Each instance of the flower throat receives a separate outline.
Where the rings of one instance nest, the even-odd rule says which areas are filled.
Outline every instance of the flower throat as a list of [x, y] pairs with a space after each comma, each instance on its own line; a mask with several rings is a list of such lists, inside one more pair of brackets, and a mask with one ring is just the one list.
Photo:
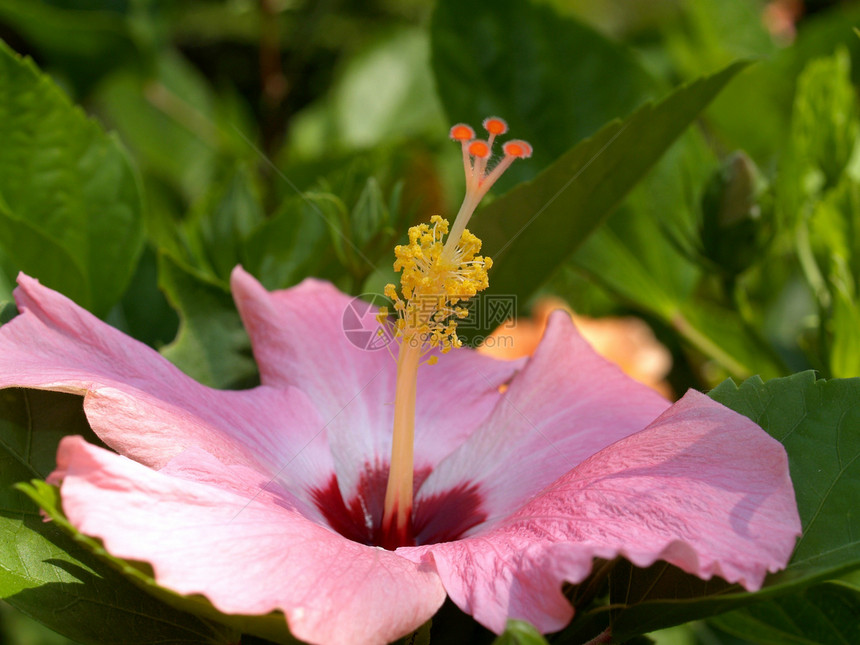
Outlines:
[[[400, 291], [392, 283], [386, 286], [385, 295], [392, 300], [395, 317], [393, 332], [397, 347], [397, 369], [392, 448], [382, 523], [382, 547], [393, 548], [414, 543], [412, 520], [414, 481], [414, 454], [415, 409], [418, 367], [422, 364], [434, 365], [439, 356], [463, 345], [456, 332], [457, 322], [469, 314], [463, 304], [489, 285], [487, 272], [492, 266], [491, 258], [480, 255], [481, 241], [466, 229], [469, 220], [488, 190], [516, 159], [531, 157], [532, 146], [523, 140], [510, 140], [502, 145], [504, 156], [492, 169], [488, 168], [495, 138], [506, 133], [508, 126], [501, 118], [489, 117], [482, 123], [488, 134], [487, 139], [477, 139], [473, 128], [464, 124], [454, 125], [450, 131], [450, 139], [461, 142], [466, 181], [466, 194], [453, 225], [436, 214], [429, 222], [411, 227], [408, 234], [408, 244], [396, 246], [394, 269], [402, 273]], [[389, 310], [382, 308], [379, 314], [380, 322], [387, 325]]]

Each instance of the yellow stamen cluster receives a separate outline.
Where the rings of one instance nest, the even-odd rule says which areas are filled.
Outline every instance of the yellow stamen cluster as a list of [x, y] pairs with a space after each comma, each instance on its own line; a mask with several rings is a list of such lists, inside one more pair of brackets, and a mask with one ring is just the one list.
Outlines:
[[[489, 286], [487, 272], [492, 266], [492, 259], [479, 255], [482, 242], [465, 228], [483, 196], [516, 158], [526, 158], [531, 155], [531, 147], [526, 141], [514, 140], [504, 143], [504, 158], [488, 171], [495, 136], [507, 133], [507, 124], [496, 116], [483, 121], [489, 137], [484, 141], [475, 139], [475, 131], [467, 124], [457, 124], [450, 129], [450, 138], [461, 143], [466, 183], [466, 194], [450, 230], [448, 221], [439, 216], [432, 217], [429, 224], [420, 224], [409, 229], [409, 243], [395, 247], [395, 270], [401, 272], [400, 294], [394, 284], [387, 285], [384, 292], [393, 302], [396, 321], [392, 324], [394, 337], [398, 340], [396, 381], [391, 456], [383, 513], [381, 546], [392, 549], [414, 544], [412, 520], [414, 485], [414, 441], [418, 368], [424, 355], [436, 347], [442, 354], [463, 345], [456, 332], [458, 322], [469, 315], [463, 303]], [[379, 314], [379, 323], [388, 324], [388, 311], [383, 307]], [[425, 363], [436, 362], [439, 353], [434, 353]]]
[[[401, 272], [401, 294], [397, 293], [396, 285], [388, 284], [383, 293], [394, 302], [393, 308], [397, 315], [394, 332], [400, 342], [419, 343], [424, 351], [440, 347], [443, 354], [463, 344], [456, 334], [457, 321], [468, 316], [468, 309], [459, 305], [488, 287], [487, 271], [492, 265], [492, 259], [480, 256], [481, 240], [467, 230], [463, 232], [449, 260], [443, 252], [449, 228], [448, 221], [437, 215], [432, 217], [430, 223], [414, 226], [409, 229], [409, 244], [396, 246], [394, 269]], [[385, 322], [389, 311], [382, 309], [380, 313], [380, 321]]]

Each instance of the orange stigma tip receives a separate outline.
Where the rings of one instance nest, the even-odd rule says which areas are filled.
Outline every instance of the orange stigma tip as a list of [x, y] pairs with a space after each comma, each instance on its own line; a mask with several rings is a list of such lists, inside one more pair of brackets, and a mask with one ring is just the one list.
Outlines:
[[474, 130], [469, 126], [465, 124], [456, 124], [451, 129], [449, 135], [452, 140], [459, 141], [467, 141], [472, 139], [476, 136]]
[[508, 131], [508, 125], [503, 119], [496, 117], [488, 117], [483, 121], [483, 125], [487, 132], [493, 135], [502, 135]]
[[491, 149], [487, 142], [482, 140], [475, 140], [470, 143], [468, 147], [468, 153], [474, 157], [483, 158], [489, 157], [491, 153]]
[[512, 140], [505, 143], [503, 147], [504, 153], [508, 156], [519, 158], [527, 158], [531, 156], [533, 151], [532, 147], [528, 142], [521, 140]]

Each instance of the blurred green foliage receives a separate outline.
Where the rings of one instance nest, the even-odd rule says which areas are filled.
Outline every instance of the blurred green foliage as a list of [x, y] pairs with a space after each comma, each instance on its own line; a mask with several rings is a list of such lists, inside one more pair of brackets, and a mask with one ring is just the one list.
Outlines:
[[[643, 316], [673, 353], [672, 388], [711, 388], [726, 377], [785, 377], [771, 385], [750, 381], [735, 394], [725, 385], [715, 396], [738, 410], [766, 392], [786, 417], [768, 429], [777, 437], [786, 423], [812, 424], [831, 447], [843, 439], [827, 434], [842, 423], [831, 415], [857, 402], [848, 386], [813, 419], [792, 419], [790, 402], [826, 389], [789, 375], [811, 368], [826, 377], [860, 377], [860, 166], [857, 80], [860, 76], [860, 6], [855, 2], [785, 2], [760, 0], [504, 0], [469, 2], [290, 0], [0, 0], [0, 200], [0, 323], [15, 315], [11, 294], [18, 271], [26, 271], [151, 346], [195, 378], [215, 387], [249, 387], [259, 380], [247, 337], [229, 294], [230, 271], [239, 263], [270, 289], [287, 288], [312, 274], [354, 294], [377, 292], [393, 278], [393, 250], [410, 224], [456, 210], [464, 186], [458, 151], [446, 139], [448, 125], [496, 114], [509, 120], [512, 135], [532, 141], [536, 155], [513, 166], [473, 223], [496, 261], [490, 288], [517, 297], [522, 316], [541, 295], [559, 295], [584, 314]], [[836, 621], [828, 628], [810, 617], [804, 638], [853, 640], [857, 587], [808, 577], [804, 588], [751, 606], [684, 599], [676, 623], [735, 608], [701, 629], [685, 631], [688, 642], [705, 642], [698, 634], [752, 634], [761, 642], [779, 642], [788, 629], [780, 616], [808, 610], [826, 595]], [[34, 521], [37, 508], [15, 493], [16, 509], [2, 527], [43, 548], [54, 548]], [[610, 618], [599, 607], [552, 642], [595, 636]], [[2, 610], [5, 640], [16, 645], [40, 641]], [[631, 620], [654, 610], [644, 599], [613, 618], [634, 638]], [[515, 625], [499, 642], [541, 642], [526, 626]], [[10, 483], [46, 474], [25, 464], [24, 471], [3, 473]], [[856, 544], [844, 539], [848, 565], [857, 566]], [[8, 441], [1, 458], [20, 462]], [[9, 433], [22, 431], [11, 411]]]

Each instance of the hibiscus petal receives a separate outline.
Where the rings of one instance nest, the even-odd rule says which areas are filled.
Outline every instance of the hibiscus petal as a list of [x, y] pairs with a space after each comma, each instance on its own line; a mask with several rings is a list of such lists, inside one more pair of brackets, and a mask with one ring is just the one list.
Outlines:
[[104, 323], [63, 296], [40, 285], [37, 281], [21, 274], [15, 294], [21, 314], [0, 328], [0, 387], [30, 387], [85, 395], [84, 408], [94, 432], [117, 452], [158, 469], [186, 448], [196, 446], [228, 463], [253, 463], [263, 466], [300, 494], [303, 489], [323, 484], [333, 472], [333, 463], [327, 448], [323, 422], [305, 394], [294, 388], [276, 390], [264, 387], [238, 392], [217, 391], [196, 383], [152, 349]]
[[[83, 533], [102, 539], [108, 551], [118, 557], [151, 563], [158, 584], [182, 594], [204, 594], [223, 613], [258, 615], [283, 610], [294, 636], [313, 643], [387, 643], [417, 628], [433, 615], [445, 598], [438, 576], [425, 563], [414, 563], [388, 551], [351, 542], [279, 504], [276, 495], [266, 492], [251, 496], [254, 485], [260, 484], [259, 475], [241, 466], [224, 467], [217, 473], [218, 487], [166, 475], [89, 444], [78, 437], [67, 437], [61, 442], [58, 456], [59, 468], [51, 480], [62, 479], [63, 508], [72, 523]], [[194, 467], [193, 463], [172, 466], [178, 472]], [[217, 469], [220, 463], [210, 458], [205, 469]]]
[[[382, 468], [390, 457], [396, 370], [396, 362], [386, 349], [368, 350], [353, 344], [344, 332], [344, 316], [354, 299], [325, 282], [309, 279], [287, 290], [268, 292], [248, 273], [238, 266], [232, 273], [231, 286], [243, 321], [250, 335], [263, 382], [274, 386], [297, 386], [307, 393], [323, 417], [337, 469], [339, 486], [344, 498], [349, 499], [356, 495], [362, 475], [369, 470]], [[428, 470], [460, 444], [491, 411], [499, 399], [499, 386], [509, 380], [522, 365], [522, 361], [498, 361], [467, 349], [442, 356], [437, 365], [420, 370], [418, 380], [419, 395], [416, 407], [416, 470]], [[464, 379], [474, 384], [469, 388], [457, 388]]]
[[417, 470], [424, 467], [430, 470], [463, 443], [487, 417], [501, 399], [500, 386], [510, 381], [519, 370], [527, 363], [527, 359], [508, 361], [490, 358], [468, 348], [461, 348], [440, 357], [436, 365], [419, 369], [417, 384], [415, 453]]
[[566, 313], [558, 312], [551, 316], [544, 338], [528, 365], [515, 377], [493, 412], [469, 438], [429, 476], [419, 492], [418, 501], [461, 486], [479, 488], [483, 499], [482, 508], [490, 522], [508, 513], [586, 458], [617, 440], [642, 429], [669, 406], [668, 402], [649, 388], [631, 379], [616, 366], [597, 354], [576, 330]]
[[453, 601], [487, 627], [500, 633], [509, 617], [528, 620], [545, 633], [562, 628], [574, 612], [561, 593], [562, 582], [580, 583], [590, 571], [592, 559], [624, 556], [638, 566], [648, 566], [660, 558], [706, 580], [715, 575], [753, 590], [759, 589], [767, 572], [785, 567], [801, 529], [784, 448], [751, 421], [692, 390], [643, 431], [627, 437], [593, 455], [496, 526], [459, 541], [397, 550], [406, 557], [421, 559], [431, 552], [447, 592]]

